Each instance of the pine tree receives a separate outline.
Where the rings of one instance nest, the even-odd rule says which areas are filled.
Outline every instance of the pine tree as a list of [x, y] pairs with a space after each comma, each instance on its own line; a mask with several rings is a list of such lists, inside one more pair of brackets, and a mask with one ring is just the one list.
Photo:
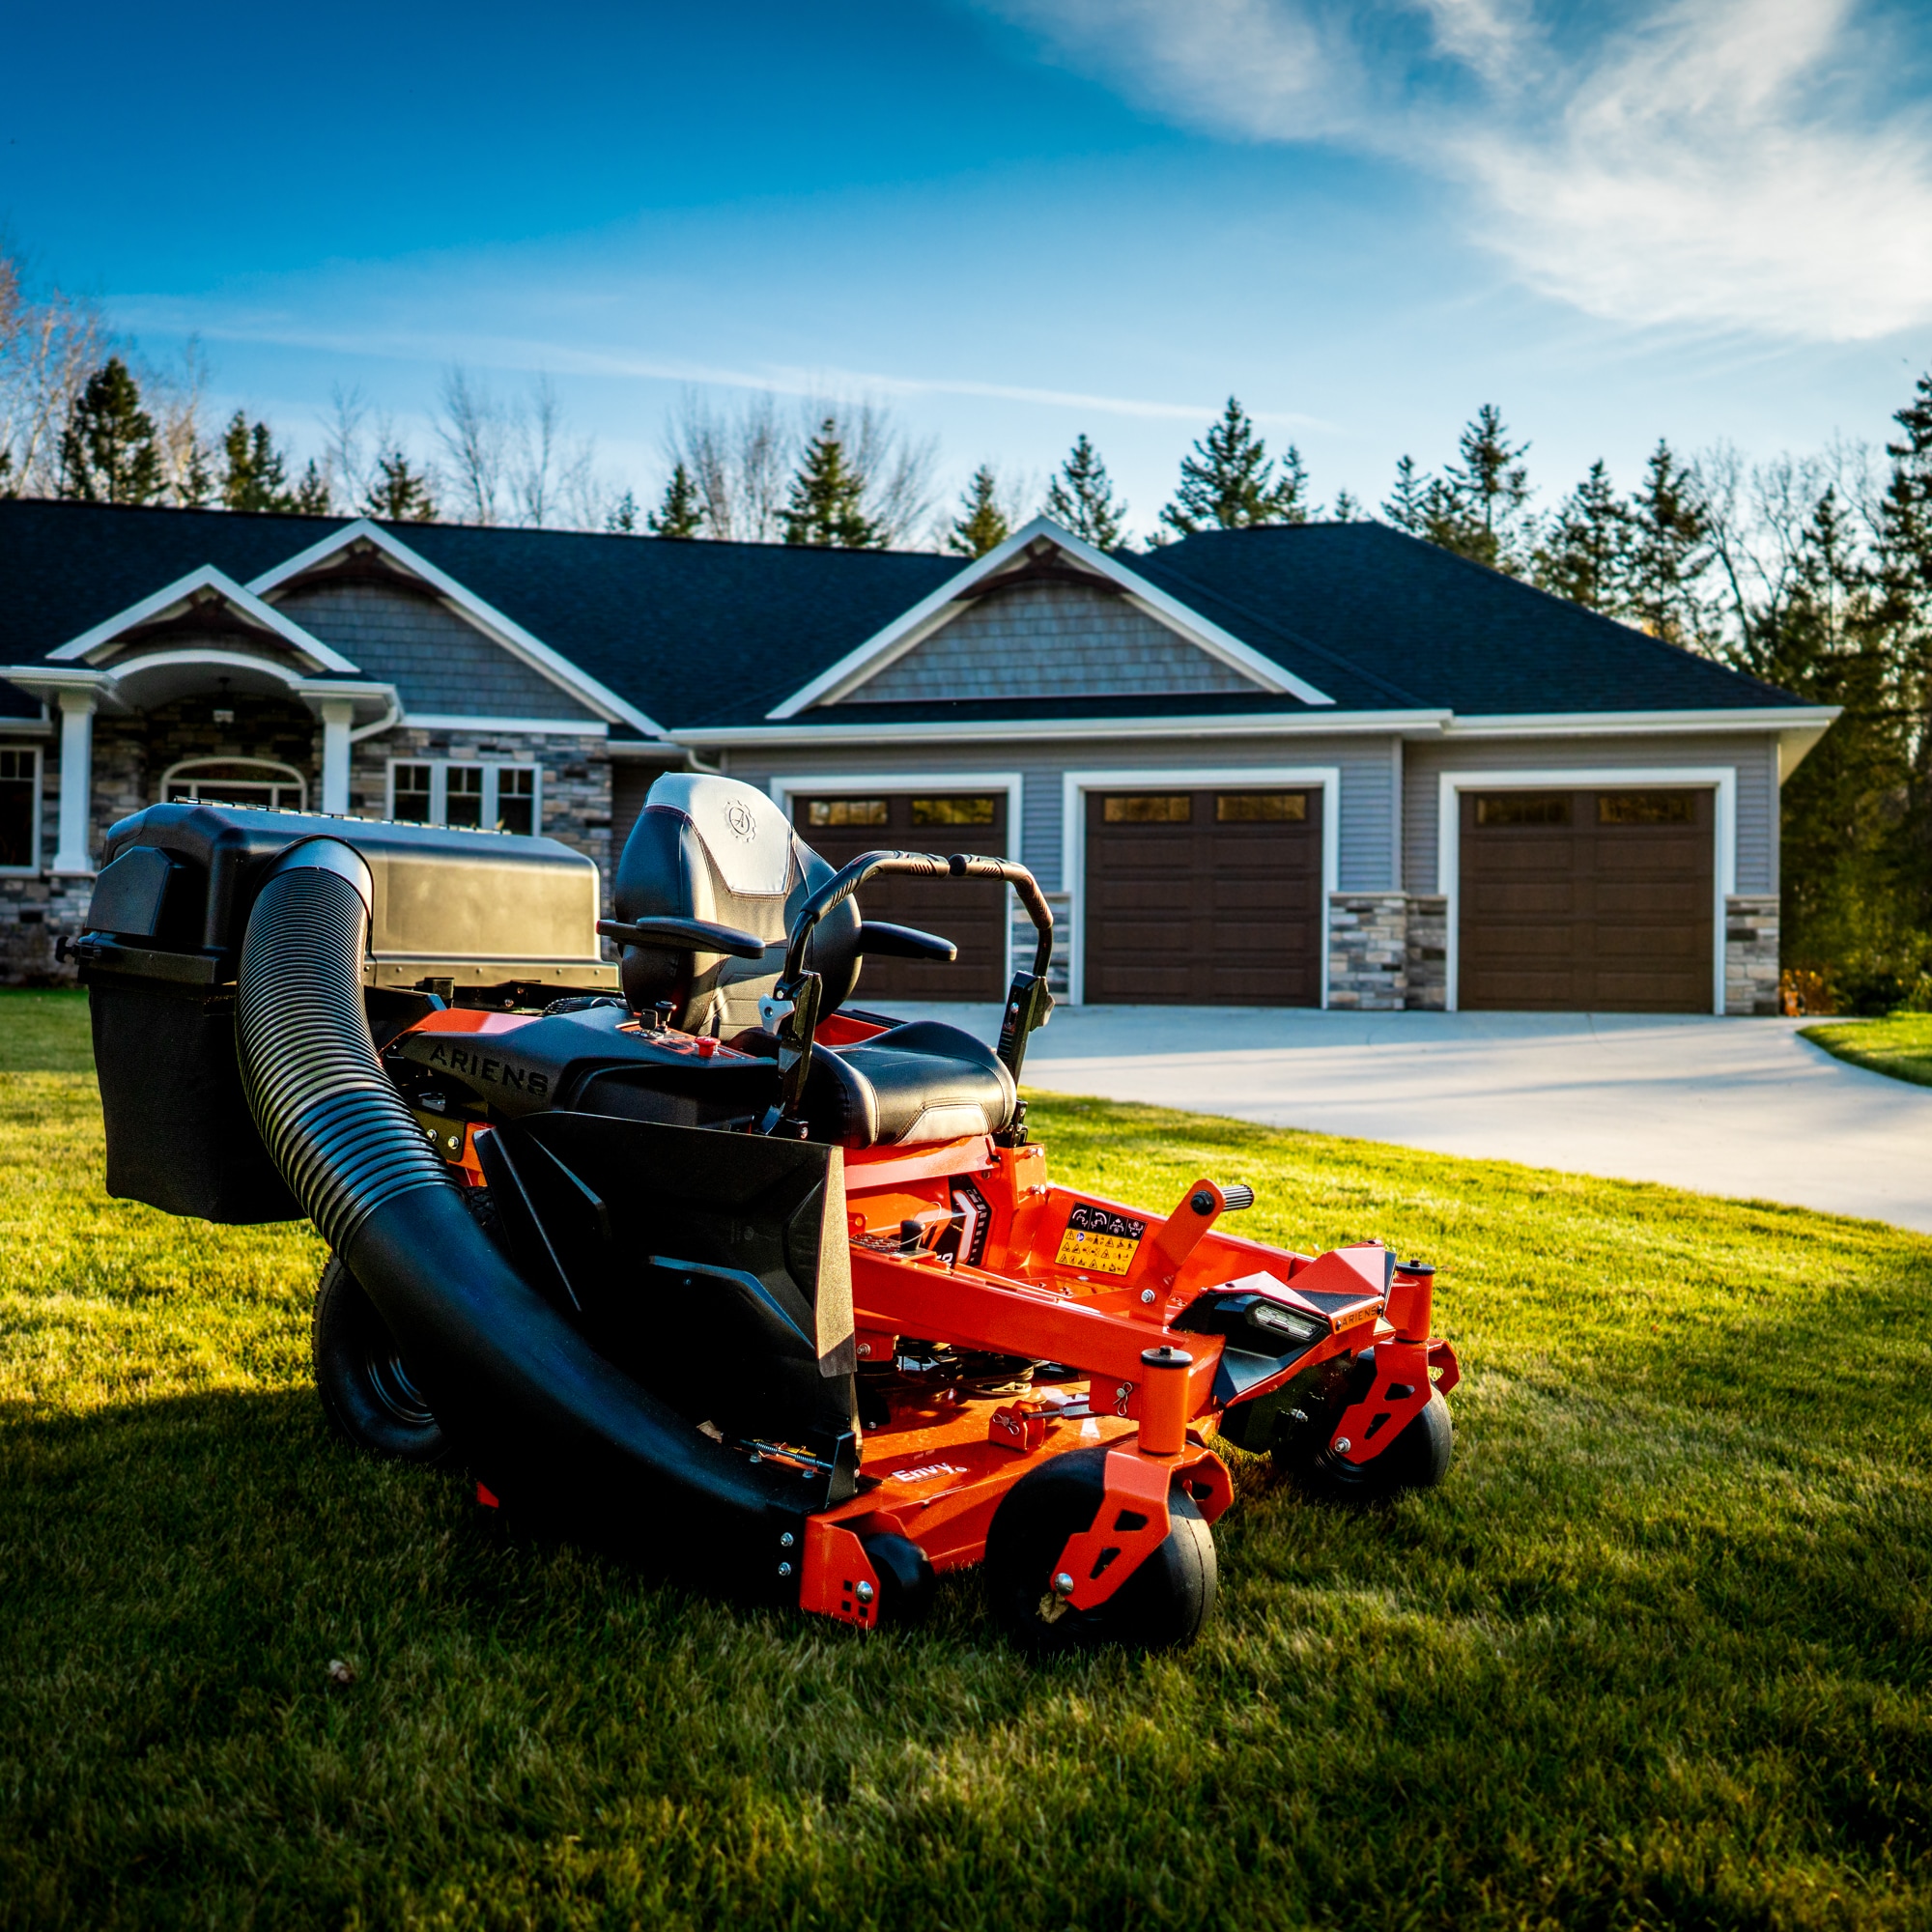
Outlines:
[[1160, 511], [1160, 521], [1183, 536], [1207, 527], [1234, 528], [1307, 521], [1306, 473], [1298, 449], [1289, 446], [1279, 478], [1254, 425], [1236, 398], [1230, 395], [1222, 416], [1180, 463], [1180, 481], [1174, 499]]
[[809, 443], [790, 484], [787, 502], [781, 515], [785, 544], [851, 549], [883, 548], [879, 527], [865, 515], [862, 505], [864, 479], [849, 462], [835, 419], [828, 416]]
[[327, 516], [331, 510], [331, 493], [328, 479], [315, 459], [310, 458], [294, 493], [293, 507], [298, 514], [309, 516]]
[[1529, 497], [1526, 468], [1520, 461], [1530, 445], [1512, 445], [1497, 407], [1485, 404], [1459, 437], [1460, 466], [1450, 466], [1442, 481], [1442, 495], [1434, 511], [1439, 530], [1431, 539], [1485, 565], [1513, 575], [1520, 573], [1527, 560], [1519, 525]]
[[429, 475], [412, 470], [405, 451], [399, 447], [377, 456], [377, 475], [365, 495], [361, 514], [387, 521], [426, 523], [436, 521], [436, 506]]
[[639, 507], [633, 491], [627, 488], [623, 495], [607, 514], [604, 526], [606, 533], [632, 535], [638, 534], [640, 521]]
[[118, 355], [92, 375], [71, 406], [61, 440], [61, 497], [88, 501], [137, 504], [153, 502], [162, 492], [164, 480], [154, 422], [142, 406], [138, 384], [123, 359]]
[[990, 466], [982, 464], [975, 472], [962, 497], [962, 513], [952, 525], [946, 547], [957, 554], [977, 558], [997, 548], [1011, 533], [1008, 518], [998, 499], [996, 475]]
[[1338, 491], [1327, 516], [1328, 521], [1344, 524], [1364, 521], [1365, 517], [1359, 501], [1350, 492], [1345, 488]]
[[675, 465], [661, 505], [646, 519], [646, 527], [655, 537], [688, 541], [701, 536], [705, 519], [703, 504], [696, 487], [685, 464], [680, 462]]
[[288, 488], [285, 461], [275, 447], [267, 422], [257, 421], [250, 427], [243, 412], [238, 411], [231, 419], [223, 440], [225, 470], [221, 486], [221, 500], [230, 511], [289, 512], [297, 507], [296, 494]]
[[1709, 517], [1695, 471], [1681, 464], [1662, 438], [1647, 462], [1644, 481], [1627, 510], [1630, 531], [1626, 608], [1631, 618], [1656, 638], [1690, 648], [1706, 641], [1711, 627], [1698, 585], [1711, 561]]
[[1128, 505], [1115, 497], [1104, 464], [1084, 432], [1078, 439], [1048, 489], [1045, 512], [1072, 533], [1102, 551], [1116, 549], [1121, 541]]
[[1605, 462], [1599, 458], [1583, 479], [1558, 508], [1532, 561], [1532, 580], [1543, 589], [1606, 614], [1617, 614], [1623, 610], [1632, 533], [1630, 513], [1614, 493]]
[[1901, 436], [1886, 445], [1891, 468], [1879, 510], [1878, 577], [1886, 620], [1894, 641], [1893, 682], [1896, 704], [1911, 735], [1912, 762], [1901, 821], [1894, 838], [1912, 919], [1920, 929], [1932, 930], [1932, 373], [1918, 378], [1912, 399], [1893, 414]]
[[1415, 536], [1425, 535], [1425, 501], [1430, 479], [1419, 473], [1412, 457], [1406, 454], [1399, 459], [1394, 486], [1381, 507], [1384, 520], [1394, 527]]

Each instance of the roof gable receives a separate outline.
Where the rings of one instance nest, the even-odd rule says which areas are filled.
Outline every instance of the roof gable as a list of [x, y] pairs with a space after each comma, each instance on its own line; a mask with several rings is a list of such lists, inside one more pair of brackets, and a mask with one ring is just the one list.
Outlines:
[[242, 647], [294, 658], [307, 670], [353, 674], [358, 667], [212, 565], [204, 565], [99, 622], [46, 654], [49, 663], [98, 666], [126, 657], [132, 650], [171, 643], [180, 639], [230, 638]]
[[366, 558], [428, 588], [493, 644], [511, 654], [540, 678], [568, 694], [582, 708], [607, 722], [623, 723], [650, 736], [664, 735], [656, 721], [429, 560], [389, 530], [366, 518], [357, 518], [258, 576], [248, 588], [268, 599], [328, 583], [331, 577], [366, 576]]
[[1049, 519], [1037, 517], [990, 553], [968, 565], [771, 710], [769, 718], [785, 721], [812, 708], [857, 700], [858, 692], [931, 638], [961, 618], [961, 606], [1032, 582], [1071, 583], [1121, 600], [1168, 632], [1186, 648], [1233, 671], [1246, 689], [1288, 696], [1312, 706], [1333, 703], [1327, 695], [1192, 610], [1115, 557], [1093, 548]]

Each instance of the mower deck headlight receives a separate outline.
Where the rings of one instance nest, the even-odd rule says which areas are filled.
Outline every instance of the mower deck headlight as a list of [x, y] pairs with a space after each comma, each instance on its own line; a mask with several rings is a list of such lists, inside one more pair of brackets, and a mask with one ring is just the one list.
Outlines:
[[1248, 1318], [1251, 1324], [1268, 1334], [1304, 1348], [1320, 1339], [1326, 1331], [1326, 1325], [1314, 1317], [1266, 1301], [1258, 1301], [1249, 1309]]

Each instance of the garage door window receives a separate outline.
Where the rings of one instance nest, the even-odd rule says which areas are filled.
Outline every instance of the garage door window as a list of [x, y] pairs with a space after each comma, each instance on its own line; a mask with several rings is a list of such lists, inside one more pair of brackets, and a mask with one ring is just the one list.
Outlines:
[[1192, 822], [1192, 795], [1129, 794], [1105, 797], [1103, 807], [1103, 822], [1110, 824], [1182, 824]]
[[1307, 819], [1307, 794], [1295, 793], [1222, 793], [1216, 797], [1216, 820], [1222, 823], [1302, 823]]
[[1568, 826], [1572, 821], [1572, 801], [1567, 794], [1502, 793], [1477, 797], [1475, 804], [1476, 823], [1480, 826]]
[[817, 828], [885, 826], [889, 821], [889, 802], [884, 799], [833, 799], [810, 801], [808, 812], [809, 825]]
[[1598, 800], [1598, 823], [1605, 825], [1629, 826], [1688, 825], [1694, 822], [1694, 796], [1688, 792], [1640, 792], [1600, 793]]
[[914, 797], [911, 801], [911, 823], [915, 826], [990, 826], [997, 821], [997, 802], [992, 796], [945, 796], [941, 797]]

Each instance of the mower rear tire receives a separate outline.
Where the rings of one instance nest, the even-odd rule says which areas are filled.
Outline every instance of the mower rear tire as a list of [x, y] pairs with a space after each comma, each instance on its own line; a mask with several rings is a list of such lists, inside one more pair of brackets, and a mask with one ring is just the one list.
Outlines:
[[444, 1465], [452, 1461], [452, 1445], [406, 1368], [387, 1326], [363, 1289], [338, 1257], [331, 1256], [323, 1269], [316, 1294], [312, 1323], [312, 1351], [316, 1380], [325, 1414], [334, 1434], [352, 1445], [386, 1458], [431, 1466]]
[[935, 1587], [935, 1575], [926, 1553], [903, 1535], [884, 1532], [864, 1537], [860, 1540], [880, 1582], [878, 1624], [908, 1628], [923, 1622], [930, 1610]]
[[1406, 1491], [1435, 1487], [1446, 1476], [1453, 1457], [1454, 1432], [1449, 1407], [1439, 1391], [1432, 1390], [1427, 1404], [1378, 1455], [1363, 1463], [1350, 1463], [1325, 1443], [1311, 1457], [1304, 1455], [1288, 1463], [1288, 1473], [1308, 1494], [1321, 1500], [1364, 1504], [1387, 1499]]
[[989, 1531], [984, 1565], [989, 1605], [998, 1623], [1017, 1647], [1038, 1654], [1111, 1643], [1141, 1650], [1161, 1650], [1192, 1642], [1211, 1615], [1217, 1589], [1216, 1558], [1210, 1528], [1179, 1480], [1169, 1489], [1170, 1535], [1107, 1600], [1087, 1612], [1065, 1607], [1050, 1589], [1053, 1569], [1069, 1537], [1092, 1526], [1105, 1494], [1105, 1448], [1098, 1446], [1059, 1455], [1020, 1480], [1001, 1503]]

